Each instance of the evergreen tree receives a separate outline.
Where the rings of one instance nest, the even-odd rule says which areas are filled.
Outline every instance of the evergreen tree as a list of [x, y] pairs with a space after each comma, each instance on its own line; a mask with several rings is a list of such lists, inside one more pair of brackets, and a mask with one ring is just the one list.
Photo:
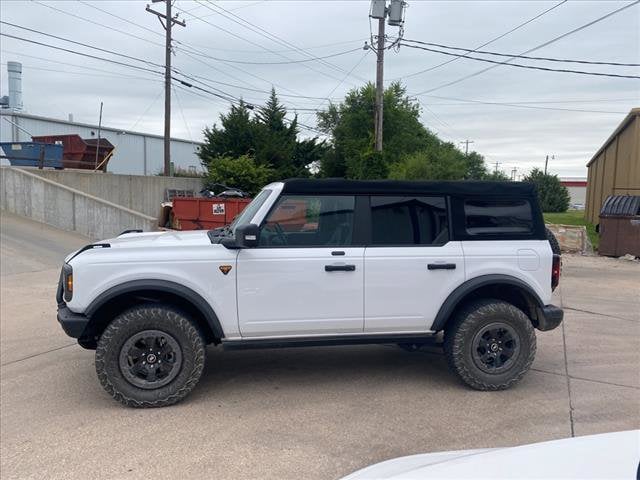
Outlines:
[[547, 174], [535, 167], [529, 174], [523, 178], [523, 181], [532, 183], [536, 185], [539, 200], [543, 212], [566, 212], [569, 206], [570, 198], [567, 188], [562, 185], [557, 175]]
[[294, 155], [296, 151], [298, 131], [296, 116], [287, 126], [286, 118], [287, 110], [278, 100], [275, 89], [272, 89], [270, 97], [266, 104], [256, 112], [256, 150], [255, 157], [258, 164], [269, 166], [274, 169], [275, 178], [282, 179], [295, 176], [301, 174], [294, 161]]
[[248, 154], [253, 154], [255, 150], [255, 142], [256, 132], [255, 123], [251, 118], [251, 114], [249, 109], [242, 99], [238, 105], [232, 105], [230, 111], [226, 114], [220, 114], [220, 127], [214, 124], [212, 128], [205, 128], [204, 132], [205, 140], [204, 144], [199, 148], [198, 154], [205, 167], [211, 160], [220, 156], [226, 156], [237, 157]]

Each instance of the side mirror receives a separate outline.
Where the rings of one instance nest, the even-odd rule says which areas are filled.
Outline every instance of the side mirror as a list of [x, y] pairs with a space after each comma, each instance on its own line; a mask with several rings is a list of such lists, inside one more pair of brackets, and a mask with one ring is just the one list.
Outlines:
[[223, 239], [221, 243], [227, 248], [234, 249], [254, 248], [258, 246], [259, 232], [259, 226], [255, 224], [245, 224], [243, 225], [239, 225], [235, 230], [235, 236]]

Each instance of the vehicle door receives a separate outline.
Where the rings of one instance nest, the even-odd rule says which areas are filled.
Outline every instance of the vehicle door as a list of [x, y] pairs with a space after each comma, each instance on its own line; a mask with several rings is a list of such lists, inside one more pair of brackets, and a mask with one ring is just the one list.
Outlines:
[[381, 196], [370, 196], [371, 240], [365, 251], [365, 332], [422, 332], [429, 331], [440, 307], [451, 292], [464, 281], [464, 261], [461, 243], [449, 240], [449, 218], [446, 198], [442, 196]]
[[352, 195], [322, 195], [316, 196], [282, 195], [261, 224], [258, 247], [240, 250], [237, 261], [237, 280], [239, 328], [242, 336], [296, 336], [359, 333], [363, 331], [364, 265], [364, 246], [354, 246], [354, 217], [356, 197]]

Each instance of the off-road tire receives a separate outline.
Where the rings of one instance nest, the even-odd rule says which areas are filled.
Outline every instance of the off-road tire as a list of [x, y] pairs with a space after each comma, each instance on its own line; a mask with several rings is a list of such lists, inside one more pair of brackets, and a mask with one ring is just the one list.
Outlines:
[[553, 254], [560, 255], [561, 255], [561, 248], [559, 243], [555, 235], [549, 228], [545, 228], [546, 236], [550, 244]]
[[[536, 348], [536, 338], [533, 326], [529, 318], [518, 308], [504, 301], [493, 299], [486, 299], [473, 302], [462, 308], [449, 325], [445, 328], [444, 341], [444, 349], [446, 358], [451, 370], [459, 376], [461, 380], [471, 387], [478, 390], [504, 390], [516, 384], [530, 368], [535, 356]], [[473, 344], [475, 336], [489, 325], [498, 323], [505, 324], [517, 334], [519, 345], [519, 351], [508, 370], [498, 373], [488, 373], [479, 368], [473, 356]]]
[[[106, 328], [99, 339], [95, 356], [95, 363], [98, 379], [105, 390], [116, 400], [129, 407], [147, 408], [168, 406], [181, 401], [197, 384], [203, 372], [205, 361], [205, 343], [198, 329], [185, 313], [166, 305], [156, 304], [135, 306], [117, 316]], [[121, 350], [126, 341], [137, 333], [146, 330], [159, 330], [172, 336], [180, 347], [181, 361], [179, 372], [168, 384], [155, 389], [141, 389], [128, 381], [121, 371], [119, 360]]]

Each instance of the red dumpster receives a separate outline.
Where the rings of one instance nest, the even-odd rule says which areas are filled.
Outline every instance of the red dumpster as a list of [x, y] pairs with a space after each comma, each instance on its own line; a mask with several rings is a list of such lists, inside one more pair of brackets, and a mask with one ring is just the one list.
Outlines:
[[185, 197], [173, 197], [172, 220], [171, 224], [172, 228], [179, 230], [190, 230], [211, 229], [221, 227], [230, 224], [237, 215], [251, 202], [251, 198], [240, 198], [218, 197], [207, 198]]
[[[63, 145], [63, 168], [70, 168], [87, 169], [94, 170], [99, 164], [102, 171], [106, 170], [107, 162], [102, 163], [105, 158], [116, 148], [107, 139], [101, 138], [98, 143], [98, 138], [82, 139], [79, 135], [73, 134], [71, 135], [59, 135], [37, 136], [32, 137], [33, 141], [37, 142]], [[96, 162], [96, 150], [98, 150], [97, 163]]]

